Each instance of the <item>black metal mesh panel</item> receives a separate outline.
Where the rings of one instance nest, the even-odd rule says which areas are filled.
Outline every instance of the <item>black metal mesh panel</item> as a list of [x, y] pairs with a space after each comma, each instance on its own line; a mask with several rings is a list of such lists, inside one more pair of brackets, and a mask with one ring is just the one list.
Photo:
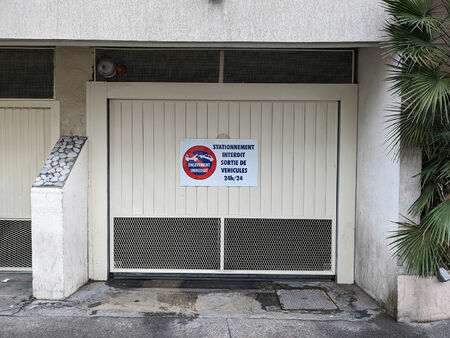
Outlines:
[[15, 268], [31, 268], [32, 264], [32, 253], [31, 230], [31, 220], [0, 220], [0, 268], [11, 268], [12, 271]]
[[213, 50], [132, 50], [96, 49], [96, 64], [101, 59], [105, 57], [110, 59], [115, 63], [125, 66], [126, 70], [126, 74], [116, 74], [113, 78], [105, 79], [97, 72], [97, 80], [101, 81], [120, 82], [218, 82], [219, 76], [219, 61], [220, 63], [219, 51]]
[[123, 218], [114, 218], [114, 269], [220, 269], [220, 218], [131, 218], [125, 217]]
[[224, 82], [229, 83], [353, 83], [353, 51], [286, 51], [232, 50], [224, 52]]
[[331, 245], [332, 241], [332, 220], [323, 219], [319, 220], [301, 219], [264, 219], [226, 218], [225, 223], [225, 243], [224, 266], [226, 270], [271, 270], [304, 271], [327, 271], [331, 270], [332, 259], [331, 255], [332, 251]]
[[54, 64], [54, 51], [51, 49], [0, 49], [0, 98], [53, 98]]

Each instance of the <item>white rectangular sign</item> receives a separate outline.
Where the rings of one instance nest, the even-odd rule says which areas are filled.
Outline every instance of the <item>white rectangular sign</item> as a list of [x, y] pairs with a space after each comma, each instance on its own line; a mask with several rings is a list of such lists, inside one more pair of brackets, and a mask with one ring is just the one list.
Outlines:
[[258, 180], [258, 139], [180, 139], [180, 186], [257, 186]]

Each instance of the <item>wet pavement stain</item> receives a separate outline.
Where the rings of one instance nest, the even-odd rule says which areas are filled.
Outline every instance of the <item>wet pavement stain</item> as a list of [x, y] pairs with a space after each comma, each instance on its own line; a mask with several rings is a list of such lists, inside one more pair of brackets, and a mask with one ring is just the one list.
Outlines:
[[359, 319], [368, 318], [372, 317], [370, 313], [369, 314], [368, 310], [354, 310], [355, 314], [356, 314], [355, 318]]
[[261, 304], [261, 308], [264, 310], [269, 311], [280, 311], [281, 309], [281, 305], [279, 301], [278, 296], [274, 293], [257, 293], [255, 296], [256, 301], [257, 301]]
[[88, 308], [98, 307], [97, 306], [101, 305], [101, 302], [95, 302], [90, 304], [89, 303]]
[[195, 310], [195, 305], [197, 301], [198, 295], [197, 293], [187, 292], [172, 292], [168, 293], [164, 292], [159, 292], [157, 295], [157, 300], [162, 303], [168, 304], [171, 307], [179, 307], [183, 309]]

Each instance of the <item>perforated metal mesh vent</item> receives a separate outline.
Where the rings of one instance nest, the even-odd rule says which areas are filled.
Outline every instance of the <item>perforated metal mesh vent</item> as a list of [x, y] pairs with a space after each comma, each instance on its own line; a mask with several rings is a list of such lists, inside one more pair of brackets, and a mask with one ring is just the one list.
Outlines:
[[313, 51], [309, 50], [293, 51], [267, 50], [227, 50], [224, 54], [224, 83], [231, 83], [235, 82], [242, 83], [353, 83], [353, 50], [348, 50], [333, 51], [327, 50], [317, 50]]
[[114, 269], [220, 269], [220, 218], [114, 218]]
[[[303, 50], [224, 50], [223, 82], [228, 83], [354, 83], [354, 50]], [[117, 74], [111, 78], [105, 79], [97, 71], [96, 76], [97, 81], [120, 82], [188, 82], [215, 83], [219, 82], [220, 64], [220, 50], [188, 50], [104, 49], [98, 48], [96, 52], [96, 63], [103, 58], [111, 59], [115, 63], [125, 66], [126, 72], [122, 74]]]
[[225, 222], [225, 243], [224, 268], [230, 270], [277, 270], [308, 271], [331, 271], [332, 257], [332, 220], [280, 219], [257, 219], [227, 218]]
[[51, 49], [0, 49], [0, 98], [53, 98], [54, 72], [54, 51]]
[[15, 268], [31, 268], [32, 261], [31, 234], [31, 220], [0, 220], [0, 268], [11, 268], [12, 271]]
[[103, 58], [110, 58], [114, 63], [125, 66], [126, 70], [125, 74], [117, 74], [111, 78], [105, 79], [97, 71], [97, 80], [101, 81], [116, 82], [219, 82], [219, 51], [215, 50], [152, 50], [106, 49], [96, 49], [96, 63]]

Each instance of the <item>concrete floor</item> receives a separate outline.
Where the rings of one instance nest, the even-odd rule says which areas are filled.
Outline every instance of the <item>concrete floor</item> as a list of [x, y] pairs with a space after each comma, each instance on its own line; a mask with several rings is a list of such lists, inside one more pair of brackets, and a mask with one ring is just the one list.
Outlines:
[[[108, 283], [96, 282], [87, 284], [69, 298], [61, 301], [34, 300], [31, 295], [31, 274], [0, 274], [0, 280], [10, 278], [9, 283], [0, 283], [0, 337], [28, 336], [33, 337], [56, 337], [60, 336], [83, 337], [250, 337], [361, 337], [450, 337], [450, 320], [425, 324], [399, 324], [389, 317], [362, 291], [354, 285], [337, 285], [333, 282], [307, 281], [254, 282], [238, 281], [211, 281], [113, 280]], [[328, 311], [283, 310], [275, 290], [303, 288], [319, 289], [326, 292], [339, 309]]]

